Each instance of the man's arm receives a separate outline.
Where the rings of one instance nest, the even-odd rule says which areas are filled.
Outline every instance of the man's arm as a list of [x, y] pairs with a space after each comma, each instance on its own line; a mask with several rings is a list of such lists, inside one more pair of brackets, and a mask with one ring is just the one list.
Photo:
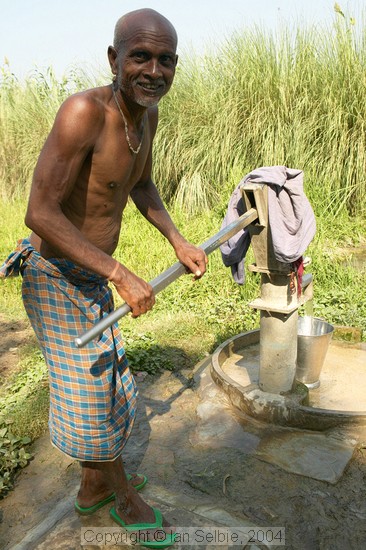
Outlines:
[[74, 190], [75, 184], [87, 156], [92, 151], [104, 121], [99, 107], [89, 98], [82, 96], [72, 96], [61, 107], [57, 115], [52, 129], [42, 150], [35, 169], [28, 205], [25, 222], [28, 227], [62, 257], [68, 258], [76, 263], [101, 275], [107, 277], [114, 265], [113, 259], [86, 239], [82, 233], [65, 215], [63, 211], [63, 206]]
[[156, 187], [152, 180], [151, 174], [152, 170], [152, 143], [156, 131], [158, 120], [158, 110], [156, 108], [149, 111], [149, 122], [152, 134], [151, 145], [147, 161], [139, 182], [134, 187], [130, 193], [132, 199], [139, 210], [149, 222], [153, 224], [167, 239], [174, 248], [176, 255], [180, 262], [184, 265], [198, 278], [202, 277], [206, 270], [207, 258], [206, 254], [200, 249], [189, 243], [180, 233], [173, 222], [163, 203]]
[[[64, 214], [63, 205], [74, 191], [76, 182], [86, 158], [93, 150], [104, 123], [104, 110], [91, 98], [77, 95], [70, 98], [62, 105], [56, 117], [54, 125], [40, 155], [35, 171], [25, 221], [26, 225], [39, 237], [45, 241], [59, 256], [68, 258], [79, 265], [113, 281], [120, 295], [130, 306], [135, 317], [151, 309], [154, 303], [152, 287], [87, 239], [78, 228]], [[80, 199], [81, 203], [87, 199], [85, 197]], [[81, 209], [85, 207], [81, 204]]]
[[148, 181], [142, 182], [135, 186], [130, 195], [137, 207], [147, 220], [155, 226], [167, 239], [174, 248], [176, 255], [180, 262], [184, 265], [194, 274], [195, 278], [199, 278], [203, 276], [206, 270], [207, 258], [203, 250], [189, 243], [180, 233], [173, 222], [162, 201], [155, 185], [150, 178]]
[[179, 261], [189, 269], [194, 275], [196, 279], [200, 278], [206, 272], [207, 256], [201, 249], [189, 243], [179, 232], [168, 213], [161, 199], [157, 189], [151, 177], [152, 165], [152, 145], [158, 123], [158, 109], [154, 108], [149, 111], [149, 122], [151, 134], [151, 144], [149, 153], [144, 170], [139, 181], [134, 187], [130, 193], [131, 198], [143, 216], [159, 230], [168, 240], [173, 247]]

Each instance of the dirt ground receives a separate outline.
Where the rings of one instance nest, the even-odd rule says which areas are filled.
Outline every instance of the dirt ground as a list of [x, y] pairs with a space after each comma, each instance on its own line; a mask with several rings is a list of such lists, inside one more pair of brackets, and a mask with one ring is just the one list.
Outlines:
[[17, 322], [5, 320], [3, 316], [0, 315], [0, 387], [8, 375], [17, 370], [20, 348], [29, 342], [34, 338], [32, 330], [27, 321]]
[[[156, 487], [162, 487], [183, 499], [190, 498], [198, 502], [209, 502], [239, 517], [247, 518], [256, 525], [286, 526], [286, 548], [301, 550], [362, 549], [366, 544], [366, 435], [364, 428], [354, 429], [347, 436], [358, 439], [353, 455], [339, 480], [335, 484], [289, 472], [264, 460], [245, 443], [256, 437], [267, 437], [272, 428], [246, 419], [240, 421], [246, 434], [242, 445], [230, 445], [230, 438], [219, 440], [216, 432], [206, 431], [203, 438], [197, 410], [202, 398], [199, 391], [199, 377], [202, 373], [195, 369], [194, 376], [188, 371], [167, 372], [138, 381], [140, 392], [140, 409], [133, 436], [126, 446], [125, 461], [129, 470], [143, 469], [149, 476], [151, 491]], [[53, 505], [76, 491], [79, 473], [78, 464], [52, 448], [46, 435], [33, 445], [37, 457], [19, 474], [14, 490], [0, 502], [0, 547], [8, 550], [15, 547], [27, 531], [35, 526]], [[9, 323], [0, 320], [0, 372], [2, 377], [17, 367], [18, 349], [33, 337], [27, 323]], [[236, 417], [223, 398], [221, 419]], [[61, 547], [70, 550], [81, 547], [69, 545]], [[28, 548], [44, 548], [48, 546], [41, 545]]]

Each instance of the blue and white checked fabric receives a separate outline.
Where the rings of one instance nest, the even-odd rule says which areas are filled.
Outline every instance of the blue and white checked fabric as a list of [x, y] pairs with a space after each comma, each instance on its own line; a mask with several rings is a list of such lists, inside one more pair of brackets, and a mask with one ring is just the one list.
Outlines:
[[22, 291], [24, 305], [43, 352], [49, 371], [50, 395], [50, 410], [49, 425], [52, 443], [69, 456], [84, 461], [108, 461], [116, 459], [120, 454], [131, 432], [135, 418], [137, 392], [135, 382], [128, 365], [117, 323], [102, 333], [99, 338], [80, 349], [75, 346], [74, 339], [113, 310], [113, 295], [105, 279], [94, 273], [87, 271], [64, 259], [56, 258], [46, 260], [33, 248], [28, 239], [23, 239], [0, 268], [0, 277], [13, 276], [21, 273], [23, 278]]

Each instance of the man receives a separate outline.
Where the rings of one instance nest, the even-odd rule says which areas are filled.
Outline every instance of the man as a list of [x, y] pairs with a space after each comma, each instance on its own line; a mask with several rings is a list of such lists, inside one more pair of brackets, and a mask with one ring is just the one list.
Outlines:
[[[109, 328], [98, 340], [77, 351], [73, 339], [112, 310], [112, 293], [106, 282], [112, 282], [119, 295], [131, 308], [134, 318], [153, 308], [155, 299], [151, 286], [111, 257], [118, 243], [123, 211], [130, 195], [140, 212], [170, 241], [178, 258], [198, 279], [205, 273], [207, 260], [203, 251], [188, 243], [178, 231], [164, 207], [151, 177], [153, 140], [158, 122], [158, 101], [169, 91], [175, 74], [177, 37], [174, 28], [166, 18], [151, 9], [143, 9], [126, 14], [116, 24], [113, 46], [108, 47], [108, 56], [113, 76], [113, 84], [78, 93], [68, 98], [60, 108], [36, 166], [25, 220], [32, 233], [30, 238], [20, 242], [16, 251], [8, 260], [2, 272], [8, 275], [17, 270], [22, 272], [24, 303], [48, 364], [50, 380], [50, 431], [53, 444], [69, 455], [82, 461], [82, 479], [75, 506], [80, 513], [91, 513], [115, 499], [111, 514], [116, 522], [132, 530], [160, 528], [163, 522], [161, 514], [148, 506], [136, 491], [146, 483], [144, 476], [126, 476], [121, 457], [121, 451], [131, 431], [135, 414], [136, 389], [121, 344], [118, 327]], [[166, 533], [159, 547], [170, 546], [174, 541], [174, 535]], [[156, 545], [156, 541], [150, 540], [145, 545]]]

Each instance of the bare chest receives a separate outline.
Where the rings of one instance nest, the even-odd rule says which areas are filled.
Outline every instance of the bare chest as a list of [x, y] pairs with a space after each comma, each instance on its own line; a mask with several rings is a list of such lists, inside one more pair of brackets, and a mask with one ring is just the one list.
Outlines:
[[91, 175], [93, 180], [100, 183], [107, 191], [111, 189], [115, 191], [119, 190], [121, 193], [124, 189], [128, 193], [141, 178], [145, 168], [148, 156], [150, 146], [148, 136], [144, 134], [142, 141], [133, 141], [139, 144], [137, 153], [137, 149], [132, 150], [127, 140], [124, 132], [113, 133], [110, 139], [106, 140], [103, 144], [101, 148], [93, 152], [91, 170]]
[[138, 154], [133, 153], [130, 149], [123, 132], [118, 131], [106, 136], [102, 142], [92, 153], [85, 163], [76, 191], [76, 196], [69, 198], [73, 201], [84, 201], [84, 211], [86, 217], [99, 215], [104, 216], [120, 216], [131, 191], [145, 173], [150, 146], [147, 132], [145, 135]]

